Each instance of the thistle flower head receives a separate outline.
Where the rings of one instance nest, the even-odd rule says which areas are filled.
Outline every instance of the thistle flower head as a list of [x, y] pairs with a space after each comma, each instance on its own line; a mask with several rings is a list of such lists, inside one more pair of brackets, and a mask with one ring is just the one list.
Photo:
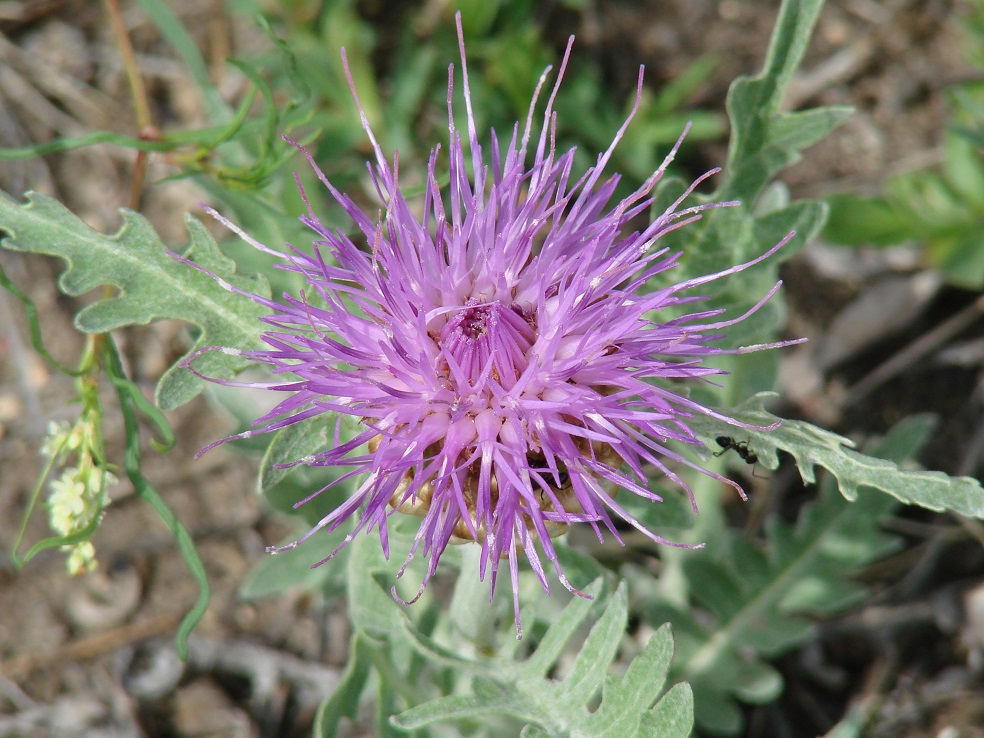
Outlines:
[[[374, 136], [348, 76], [375, 157], [368, 170], [382, 206], [378, 217], [366, 213], [348, 196], [337, 190], [302, 148], [321, 181], [353, 221], [354, 235], [324, 226], [310, 204], [301, 220], [315, 233], [311, 249], [270, 250], [215, 214], [255, 247], [278, 256], [307, 282], [304, 294], [277, 302], [252, 295], [270, 309], [265, 350], [239, 353], [271, 367], [278, 381], [264, 385], [286, 397], [257, 423], [263, 428], [234, 437], [275, 430], [318, 415], [336, 427], [345, 415], [361, 423], [357, 436], [302, 461], [313, 465], [353, 467], [366, 476], [356, 491], [301, 540], [357, 517], [355, 533], [375, 527], [388, 556], [388, 520], [398, 510], [421, 517], [407, 562], [419, 553], [429, 558], [421, 592], [450, 542], [472, 540], [482, 547], [482, 575], [493, 589], [500, 564], [508, 562], [519, 628], [518, 578], [523, 554], [548, 592], [547, 561], [565, 587], [577, 593], [560, 568], [551, 538], [577, 522], [618, 539], [617, 518], [664, 544], [621, 506], [615, 492], [660, 501], [647, 482], [655, 470], [690, 492], [673, 467], [694, 466], [672, 444], [701, 445], [687, 421], [696, 415], [720, 416], [679, 391], [680, 382], [702, 381], [721, 372], [704, 361], [730, 351], [713, 345], [738, 318], [722, 321], [719, 310], [687, 311], [678, 307], [695, 301], [689, 290], [741, 270], [772, 254], [777, 246], [748, 264], [651, 291], [651, 279], [675, 266], [680, 255], [660, 248], [660, 237], [699, 218], [712, 204], [681, 206], [701, 180], [641, 229], [628, 227], [653, 206], [653, 190], [680, 144], [638, 191], [613, 203], [619, 177], [604, 172], [631, 116], [593, 166], [578, 176], [574, 171], [574, 151], [556, 151], [554, 102], [571, 46], [548, 98], [538, 136], [533, 135], [536, 103], [548, 74], [544, 71], [524, 126], [483, 148], [475, 127], [464, 48], [460, 43], [467, 131], [457, 130], [452, 112], [453, 65], [449, 73], [447, 173], [439, 146], [430, 155], [421, 205], [409, 202], [400, 187], [398, 157], [388, 160]], [[705, 472], [739, 490], [733, 481]]]

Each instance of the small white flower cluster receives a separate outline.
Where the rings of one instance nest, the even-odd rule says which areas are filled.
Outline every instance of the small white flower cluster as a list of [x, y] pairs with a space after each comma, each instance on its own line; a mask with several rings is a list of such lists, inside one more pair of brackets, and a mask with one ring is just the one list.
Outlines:
[[[51, 491], [48, 501], [50, 527], [60, 536], [70, 536], [86, 529], [98, 517], [109, 502], [108, 490], [118, 479], [100, 463], [93, 451], [101, 447], [101, 441], [94, 423], [83, 416], [72, 425], [64, 421], [50, 423], [47, 436], [40, 453], [50, 459], [52, 466], [62, 466], [62, 474], [50, 483]], [[94, 570], [98, 565], [93, 544], [88, 540], [62, 546], [68, 554], [67, 567], [70, 574], [74, 575]], [[75, 466], [69, 466], [66, 462], [70, 455], [75, 457]]]

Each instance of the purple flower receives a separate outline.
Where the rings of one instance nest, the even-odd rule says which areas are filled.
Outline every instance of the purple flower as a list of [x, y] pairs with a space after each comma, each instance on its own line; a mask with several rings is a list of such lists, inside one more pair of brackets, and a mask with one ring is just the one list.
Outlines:
[[[249, 295], [270, 309], [264, 351], [231, 352], [270, 366], [280, 381], [259, 385], [286, 395], [273, 411], [255, 421], [261, 428], [233, 438], [274, 431], [318, 415], [336, 426], [345, 415], [359, 420], [361, 430], [353, 439], [298, 462], [319, 466], [349, 466], [366, 476], [356, 491], [295, 544], [357, 516], [354, 534], [375, 527], [388, 556], [388, 519], [396, 510], [420, 516], [420, 527], [400, 575], [418, 552], [429, 559], [422, 592], [449, 543], [471, 539], [482, 545], [481, 574], [494, 589], [500, 562], [508, 561], [519, 629], [518, 573], [522, 553], [548, 592], [545, 558], [567, 590], [580, 594], [566, 579], [551, 539], [576, 522], [619, 539], [614, 520], [620, 518], [657, 542], [669, 543], [640, 524], [617, 500], [616, 491], [659, 502], [646, 477], [653, 468], [690, 492], [673, 467], [693, 467], [743, 492], [735, 482], [696, 466], [670, 444], [703, 445], [687, 424], [697, 414], [742, 425], [690, 399], [679, 387], [723, 372], [704, 363], [715, 355], [767, 348], [721, 349], [711, 343], [770, 298], [779, 284], [743, 317], [720, 320], [721, 310], [698, 310], [678, 318], [680, 306], [700, 301], [690, 290], [749, 267], [772, 254], [782, 243], [751, 262], [653, 291], [646, 287], [654, 277], [675, 267], [681, 254], [659, 249], [659, 237], [700, 218], [703, 211], [726, 203], [678, 207], [709, 174], [699, 178], [678, 201], [642, 229], [630, 231], [628, 226], [651, 208], [654, 190], [680, 143], [644, 185], [623, 200], [611, 203], [620, 177], [603, 173], [636, 108], [594, 165], [581, 175], [573, 173], [574, 151], [556, 152], [554, 101], [570, 52], [568, 47], [535, 140], [531, 134], [535, 106], [549, 70], [541, 78], [523, 130], [517, 124], [504, 144], [492, 131], [488, 153], [476, 134], [459, 16], [458, 28], [467, 123], [465, 137], [455, 126], [452, 113], [453, 65], [448, 75], [449, 171], [439, 173], [440, 146], [430, 153], [422, 204], [408, 202], [398, 182], [398, 156], [390, 164], [379, 147], [349, 79], [376, 160], [368, 166], [381, 206], [374, 218], [331, 184], [306, 151], [300, 149], [357, 228], [354, 236], [323, 226], [301, 189], [309, 212], [300, 219], [316, 234], [310, 253], [289, 246], [281, 253], [256, 242], [221, 216], [213, 214], [258, 249], [279, 256], [308, 282], [306, 292], [279, 302]], [[446, 192], [438, 186], [442, 175], [451, 179]]]

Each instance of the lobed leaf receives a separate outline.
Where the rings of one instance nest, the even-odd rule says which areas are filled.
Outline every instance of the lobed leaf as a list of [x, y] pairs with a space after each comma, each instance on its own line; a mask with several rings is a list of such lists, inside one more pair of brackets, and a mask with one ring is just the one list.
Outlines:
[[[474, 678], [471, 693], [443, 697], [412, 708], [393, 718], [394, 724], [404, 729], [418, 729], [440, 722], [478, 718], [490, 714], [507, 715], [526, 724], [522, 735], [616, 738], [653, 736], [684, 737], [691, 734], [693, 711], [692, 693], [686, 685], [678, 685], [663, 695], [673, 651], [673, 640], [668, 626], [658, 629], [622, 677], [608, 674], [623, 641], [628, 615], [628, 593], [624, 584], [618, 588], [601, 617], [591, 629], [568, 674], [561, 681], [548, 677], [590, 612], [591, 602], [576, 597], [552, 624], [535, 652], [523, 663], [500, 659], [468, 659]], [[602, 699], [596, 710], [590, 711], [587, 706], [600, 691]], [[599, 580], [588, 590], [597, 595], [601, 584]]]
[[[162, 319], [179, 319], [196, 325], [202, 330], [188, 354], [208, 345], [247, 349], [260, 346], [261, 317], [267, 311], [248, 298], [223, 289], [214, 278], [172, 257], [145, 217], [128, 210], [120, 210], [124, 225], [112, 236], [96, 232], [54, 199], [38, 193], [28, 193], [26, 204], [21, 204], [0, 192], [0, 230], [8, 235], [0, 241], [0, 246], [17, 251], [45, 254], [62, 258], [67, 264], [58, 284], [63, 293], [76, 297], [99, 287], [116, 287], [118, 294], [100, 299], [76, 313], [75, 326], [88, 333], [100, 333]], [[233, 262], [221, 254], [212, 236], [199, 221], [187, 215], [186, 222], [192, 243], [186, 257], [240, 289], [267, 297], [270, 291], [263, 277], [248, 278], [235, 273]], [[196, 396], [205, 382], [176, 363], [161, 377], [155, 392], [158, 406], [171, 410]], [[205, 354], [196, 361], [196, 369], [209, 376], [230, 377], [249, 363], [241, 358], [215, 351]]]
[[[825, 136], [852, 112], [847, 107], [828, 107], [785, 113], [779, 109], [789, 81], [802, 59], [824, 0], [789, 0], [783, 2], [762, 71], [756, 77], [738, 77], [730, 87], [727, 106], [732, 129], [722, 183], [713, 195], [694, 199], [717, 202], [737, 201], [740, 205], [706, 211], [700, 225], [678, 230], [662, 238], [660, 245], [684, 252], [680, 267], [664, 279], [680, 280], [711, 274], [748, 262], [795, 232], [779, 253], [762, 264], [700, 288], [710, 298], [706, 306], [725, 309], [737, 316], [755, 304], [778, 281], [778, 267], [819, 231], [826, 217], [827, 205], [810, 201], [776, 204], [774, 176], [800, 159], [801, 151]], [[782, 298], [775, 298], [730, 331], [724, 340], [732, 347], [774, 341], [785, 320]], [[753, 372], [733, 373], [717, 402], [730, 405], [770, 385], [776, 368], [765, 363], [775, 359], [763, 358]], [[684, 190], [678, 181], [668, 179], [660, 183], [654, 211], [659, 212]], [[653, 288], [665, 286], [654, 281]]]
[[779, 106], [793, 73], [799, 65], [811, 37], [813, 28], [824, 0], [803, 0], [783, 2], [772, 36], [763, 71], [754, 78], [741, 77], [735, 80], [729, 91], [727, 107], [732, 126], [727, 163], [725, 169], [726, 181], [716, 196], [722, 199], [739, 199], [746, 203], [753, 203], [770, 179], [779, 171], [798, 161], [800, 150], [818, 141], [850, 115], [851, 109], [843, 106], [833, 106], [790, 113], [779, 113]]
[[[732, 529], [723, 531], [703, 550], [691, 552], [682, 565], [693, 603], [670, 603], [656, 595], [645, 612], [651, 623], [670, 621], [676, 633], [679, 658], [673, 672], [694, 686], [698, 724], [713, 734], [734, 735], [740, 732], [744, 717], [739, 701], [759, 705], [775, 699], [782, 692], [782, 676], [765, 661], [806, 642], [813, 634], [813, 618], [830, 615], [855, 605], [867, 595], [864, 587], [849, 578], [854, 572], [896, 550], [901, 541], [882, 532], [880, 523], [898, 504], [895, 496], [867, 491], [853, 502], [835, 491], [832, 483], [824, 485], [817, 500], [804, 506], [794, 526], [774, 518], [766, 525], [765, 540], [758, 545]], [[897, 425], [874, 452], [898, 461], [908, 457], [920, 447], [932, 430], [932, 418], [918, 416]], [[782, 432], [781, 428], [755, 435], [754, 451], [770, 454], [758, 439]], [[759, 408], [753, 413], [739, 414], [760, 423], [767, 414]], [[851, 477], [852, 485], [867, 486], [867, 480]], [[759, 458], [768, 466], [777, 459]], [[883, 461], [903, 475], [894, 462]], [[853, 454], [873, 462], [884, 460]]]
[[[783, 451], [793, 456], [804, 482], [811, 485], [816, 482], [815, 467], [820, 466], [833, 475], [843, 496], [852, 501], [858, 498], [860, 487], [867, 487], [881, 491], [901, 502], [920, 506], [937, 512], [950, 511], [976, 518], [984, 518], [984, 491], [979, 480], [969, 477], [951, 477], [939, 471], [915, 471], [902, 469], [893, 461], [866, 455], [854, 450], [852, 440], [802, 421], [781, 420], [781, 425], [773, 430], [736, 429], [720, 421], [703, 417], [693, 419], [692, 427], [708, 440], [722, 435], [733, 436], [740, 442], [746, 442], [765, 468], [776, 469], [779, 463], [778, 452]], [[754, 426], [767, 427], [780, 422], [780, 418], [764, 410], [763, 403], [776, 395], [772, 393], [759, 393], [730, 413], [731, 417]]]

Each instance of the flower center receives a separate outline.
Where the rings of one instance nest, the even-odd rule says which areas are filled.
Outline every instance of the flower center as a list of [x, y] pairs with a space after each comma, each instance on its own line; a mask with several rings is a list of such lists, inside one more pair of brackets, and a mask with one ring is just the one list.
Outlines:
[[497, 301], [490, 303], [470, 303], [454, 315], [445, 325], [440, 334], [441, 348], [472, 384], [483, 381], [483, 377], [491, 378], [507, 389], [513, 386], [528, 364], [527, 354], [535, 339], [535, 330], [518, 309]]

